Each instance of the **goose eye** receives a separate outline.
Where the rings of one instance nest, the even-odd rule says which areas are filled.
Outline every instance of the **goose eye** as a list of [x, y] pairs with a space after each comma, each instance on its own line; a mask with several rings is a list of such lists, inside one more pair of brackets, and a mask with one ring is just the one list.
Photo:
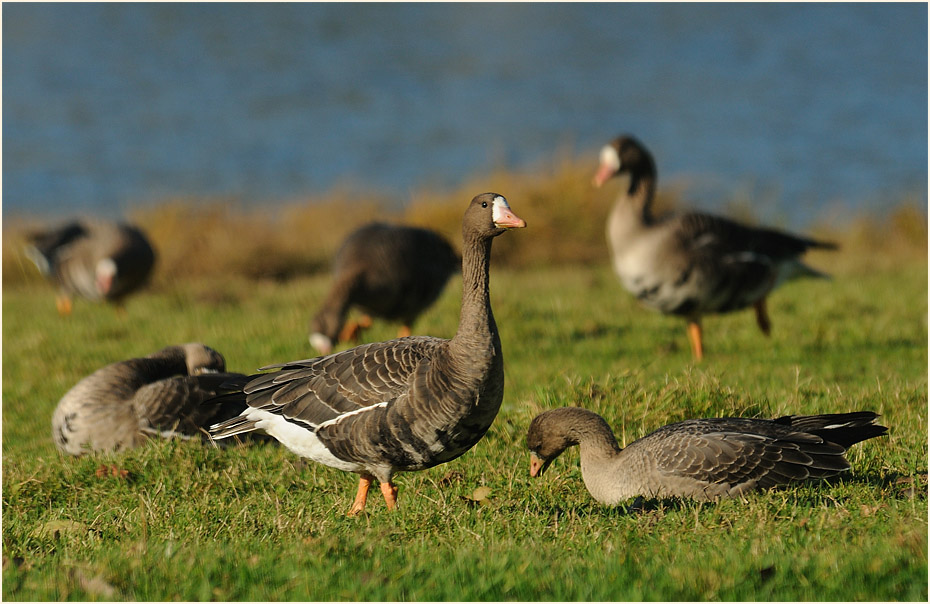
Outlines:
[[486, 202], [482, 202], [482, 208], [486, 208], [488, 207], [488, 203]]

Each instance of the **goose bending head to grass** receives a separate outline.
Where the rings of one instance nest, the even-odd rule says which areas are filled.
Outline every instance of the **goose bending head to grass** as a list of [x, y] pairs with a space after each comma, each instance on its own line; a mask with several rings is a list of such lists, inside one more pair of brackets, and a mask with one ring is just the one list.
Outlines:
[[216, 439], [258, 430], [266, 432], [298, 455], [360, 476], [357, 493], [348, 515], [364, 511], [371, 481], [378, 480], [388, 509], [396, 508], [397, 490], [392, 480], [396, 472], [421, 470], [453, 460], [469, 450], [483, 437], [498, 413], [503, 396], [504, 372], [501, 344], [491, 308], [489, 290], [489, 265], [492, 239], [509, 229], [524, 227], [526, 223], [512, 212], [505, 198], [492, 192], [475, 196], [465, 213], [462, 228], [463, 243], [462, 266], [463, 291], [459, 327], [451, 340], [425, 336], [414, 336], [363, 345], [327, 356], [265, 367], [277, 371], [245, 377], [225, 399], [247, 404], [241, 415], [210, 428]]
[[657, 172], [652, 155], [639, 141], [629, 136], [621, 136], [601, 149], [599, 167], [593, 182], [598, 188], [614, 176], [627, 176], [608, 218], [607, 237], [615, 270], [624, 286], [646, 306], [663, 313], [682, 316], [689, 322], [687, 331], [694, 357], [698, 360], [704, 358], [701, 319], [705, 314], [730, 312], [749, 307], [754, 308], [759, 329], [768, 336], [771, 323], [766, 308], [766, 297], [782, 283], [800, 276], [827, 277], [799, 261], [801, 255], [811, 248], [836, 249], [835, 244], [771, 229], [746, 226], [725, 218], [702, 213], [680, 213], [656, 219], [651, 210], [656, 186]]
[[151, 436], [176, 436], [188, 438], [207, 435], [205, 426], [238, 414], [235, 408], [204, 404], [204, 400], [216, 396], [222, 383], [238, 378], [239, 374], [225, 373], [225, 361], [218, 352], [200, 343], [189, 343], [184, 345], [170, 346], [145, 357], [129, 359], [107, 365], [81, 380], [64, 395], [53, 414], [52, 431], [55, 444], [62, 453], [77, 455], [99, 450], [113, 451], [137, 447]]
[[121, 308], [125, 297], [139, 289], [148, 281], [155, 262], [155, 252], [145, 235], [136, 226], [99, 220], [71, 221], [61, 227], [31, 234], [25, 252], [44, 276], [58, 288], [57, 307], [60, 315], [70, 315], [72, 308], [72, 298], [76, 295], [92, 301], [104, 301], [112, 303]]
[[610, 427], [600, 415], [582, 408], [565, 407], [543, 412], [534, 418], [528, 430], [527, 445], [531, 452], [530, 475], [538, 478], [567, 447], [579, 445], [583, 480], [591, 496], [601, 503], [613, 505], [637, 496], [652, 498], [678, 497], [706, 500], [738, 496], [750, 491], [800, 481], [830, 477], [849, 470], [850, 465], [843, 455], [854, 444], [886, 433], [888, 428], [874, 423], [879, 416], [870, 412], [781, 417], [773, 420], [742, 418], [715, 418], [690, 420], [667, 425], [621, 449]]
[[[323, 354], [330, 353], [335, 342], [357, 339], [359, 330], [370, 325], [372, 316], [402, 323], [399, 336], [409, 336], [414, 322], [441, 294], [450, 276], [461, 267], [461, 260], [447, 240], [433, 230], [401, 225], [392, 225], [376, 222], [361, 227], [350, 234], [337, 251], [333, 264], [333, 283], [320, 309], [310, 322], [310, 343]], [[359, 321], [346, 321], [346, 314], [353, 305], [367, 314]]]

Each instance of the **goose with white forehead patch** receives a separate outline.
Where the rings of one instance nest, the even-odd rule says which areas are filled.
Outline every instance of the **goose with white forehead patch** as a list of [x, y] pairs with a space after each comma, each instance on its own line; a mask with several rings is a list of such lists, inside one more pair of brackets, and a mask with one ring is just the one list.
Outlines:
[[124, 298], [140, 288], [148, 281], [155, 262], [155, 252], [142, 231], [135, 226], [99, 220], [81, 220], [70, 222], [57, 228], [30, 234], [25, 252], [47, 279], [58, 287], [57, 307], [60, 315], [70, 315], [72, 308], [72, 297], [76, 295], [92, 301], [109, 301], [121, 308]]
[[621, 449], [610, 427], [602, 417], [591, 411], [576, 407], [564, 407], [543, 412], [532, 420], [527, 435], [527, 447], [531, 450], [530, 475], [538, 478], [567, 447], [579, 445], [583, 481], [590, 494], [599, 502], [610, 506], [635, 497], [681, 497], [705, 501], [742, 495], [752, 490], [833, 476], [850, 470], [845, 453], [853, 444], [885, 434], [888, 428], [875, 423], [878, 415], [868, 411], [808, 416], [784, 416], [773, 420], [731, 417], [696, 419], [666, 425]]
[[377, 479], [389, 510], [396, 508], [397, 490], [392, 481], [395, 472], [425, 469], [457, 458], [476, 444], [487, 431], [500, 409], [504, 384], [503, 358], [498, 330], [491, 309], [489, 290], [489, 265], [492, 239], [508, 229], [525, 227], [526, 223], [512, 212], [504, 196], [486, 192], [473, 198], [463, 218], [462, 276], [463, 280], [462, 305], [458, 330], [451, 340], [421, 335], [362, 345], [337, 354], [265, 367], [278, 371], [250, 376], [235, 384], [236, 390], [221, 399], [245, 403], [249, 407], [239, 416], [210, 428], [215, 439], [258, 430], [266, 432], [298, 455], [360, 476], [357, 494], [348, 515], [364, 511], [370, 484]]
[[827, 277], [799, 261], [800, 256], [812, 248], [835, 249], [837, 245], [771, 229], [746, 226], [724, 218], [702, 213], [684, 213], [655, 218], [651, 211], [657, 176], [653, 157], [640, 142], [629, 136], [621, 136], [601, 149], [599, 168], [593, 180], [598, 188], [614, 176], [626, 175], [628, 179], [616, 200], [607, 222], [607, 237], [615, 270], [625, 288], [651, 309], [686, 318], [693, 355], [698, 361], [703, 358], [701, 318], [704, 314], [729, 312], [753, 306], [760, 330], [767, 335], [771, 332], [766, 307], [766, 297], [782, 283], [800, 276]]

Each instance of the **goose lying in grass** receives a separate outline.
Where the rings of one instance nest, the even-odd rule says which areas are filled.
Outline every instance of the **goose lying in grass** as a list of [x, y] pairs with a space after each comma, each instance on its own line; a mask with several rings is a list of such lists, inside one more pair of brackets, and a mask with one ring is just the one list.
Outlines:
[[716, 418], [689, 420], [665, 426], [621, 449], [609, 425], [596, 413], [578, 407], [565, 407], [544, 412], [532, 420], [527, 437], [527, 445], [531, 452], [530, 475], [537, 478], [568, 447], [579, 444], [583, 480], [588, 491], [599, 502], [612, 505], [634, 497], [679, 497], [706, 500], [737, 496], [754, 489], [831, 476], [850, 470], [850, 465], [843, 455], [852, 444], [887, 433], [887, 428], [874, 423], [878, 416], [871, 412], [782, 417], [772, 420], [740, 418]]
[[[441, 294], [450, 276], [461, 268], [461, 260], [447, 241], [439, 234], [427, 229], [372, 222], [352, 232], [337, 251], [333, 264], [333, 284], [320, 309], [311, 321], [310, 343], [323, 354], [329, 354], [335, 342], [355, 340], [360, 329], [371, 324], [371, 316], [401, 322], [400, 337], [409, 336], [414, 322]], [[367, 315], [358, 322], [345, 323], [347, 313], [352, 306], [357, 306]]]
[[237, 415], [244, 407], [235, 408], [204, 404], [205, 400], [216, 395], [219, 385], [239, 375], [224, 373], [225, 361], [219, 353], [199, 343], [190, 343], [178, 346], [170, 346], [143, 358], [134, 358], [107, 365], [81, 380], [64, 395], [53, 414], [52, 423], [53, 438], [59, 450], [70, 455], [80, 455], [91, 451], [128, 449], [138, 446], [151, 436], [206, 436], [205, 425]]
[[278, 371], [246, 377], [238, 385], [241, 389], [222, 398], [249, 405], [240, 416], [210, 428], [217, 439], [257, 430], [266, 432], [297, 454], [323, 464], [360, 475], [358, 491], [349, 516], [364, 510], [371, 481], [377, 479], [389, 510], [396, 507], [397, 490], [391, 480], [396, 472], [420, 470], [453, 460], [470, 449], [483, 437], [498, 413], [503, 396], [504, 376], [501, 344], [491, 308], [489, 290], [489, 265], [492, 239], [508, 229], [524, 227], [526, 223], [512, 213], [505, 198], [490, 192], [474, 197], [463, 218], [463, 290], [459, 329], [451, 340], [422, 336], [414, 336], [360, 346], [332, 355], [266, 367]]
[[77, 295], [92, 301], [106, 301], [121, 306], [124, 298], [144, 285], [152, 272], [156, 255], [144, 234], [135, 226], [96, 220], [73, 221], [59, 228], [31, 234], [25, 252], [46, 278], [58, 287], [57, 307], [61, 315], [71, 314], [73, 296]]
[[755, 309], [758, 326], [768, 336], [771, 324], [766, 311], [766, 297], [783, 282], [801, 276], [826, 277], [803, 263], [798, 258], [810, 248], [835, 249], [837, 245], [770, 229], [746, 226], [724, 218], [702, 213], [683, 213], [655, 219], [651, 211], [657, 176], [654, 160], [648, 150], [631, 136], [621, 136], [602, 149], [594, 184], [599, 187], [616, 175], [628, 176], [608, 218], [607, 233], [614, 268], [625, 288], [647, 306], [666, 314], [680, 315], [688, 320], [688, 334], [694, 358], [703, 359], [701, 317], [706, 314], [731, 312], [751, 306]]

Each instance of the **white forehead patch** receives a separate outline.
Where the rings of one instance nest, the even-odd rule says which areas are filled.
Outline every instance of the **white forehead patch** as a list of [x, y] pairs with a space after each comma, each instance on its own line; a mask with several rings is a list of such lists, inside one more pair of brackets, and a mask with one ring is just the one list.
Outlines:
[[503, 210], [509, 210], [510, 208], [508, 203], [506, 199], [502, 196], [497, 195], [493, 201], [492, 216], [492, 220], [497, 223], [502, 217], [501, 215]]
[[620, 167], [620, 159], [616, 149], [611, 145], [606, 145], [601, 149], [600, 156], [600, 165], [608, 167], [613, 171], [617, 171]]
[[96, 266], [96, 275], [99, 277], [103, 276], [106, 277], [112, 277], [116, 275], [117, 271], [117, 266], [112, 258], [104, 258], [99, 261]]

